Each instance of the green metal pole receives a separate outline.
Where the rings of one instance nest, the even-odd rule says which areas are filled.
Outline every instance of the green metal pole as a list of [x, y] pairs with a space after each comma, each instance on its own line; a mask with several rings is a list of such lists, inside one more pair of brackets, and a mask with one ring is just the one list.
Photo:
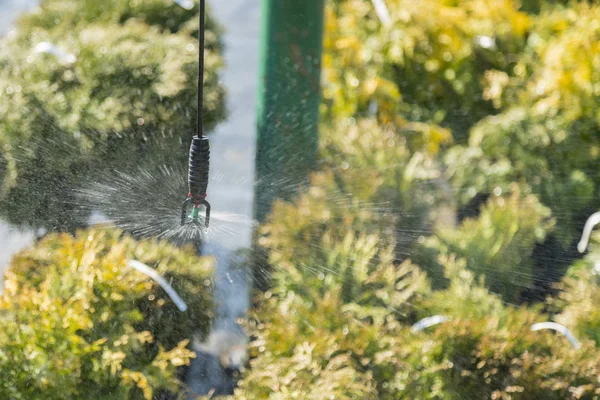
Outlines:
[[296, 187], [305, 183], [309, 171], [315, 167], [317, 153], [320, 94], [320, 78], [324, 12], [324, 0], [262, 0], [262, 24], [259, 75], [256, 165], [255, 218], [261, 222], [269, 212], [275, 198], [289, 198]]

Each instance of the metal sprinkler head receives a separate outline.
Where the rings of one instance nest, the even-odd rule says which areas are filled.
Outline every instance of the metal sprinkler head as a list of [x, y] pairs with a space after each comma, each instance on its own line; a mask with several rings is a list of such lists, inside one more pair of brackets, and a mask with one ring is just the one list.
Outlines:
[[[209, 174], [210, 150], [208, 137], [204, 136], [200, 137], [194, 136], [191, 143], [189, 155], [188, 184], [189, 191], [186, 200], [182, 203], [181, 221], [181, 225], [185, 225], [186, 223], [201, 224], [200, 209], [201, 205], [205, 206], [204, 225], [205, 229], [209, 227], [211, 205], [206, 199]], [[191, 210], [188, 210], [192, 204]]]
[[[192, 201], [193, 201], [191, 197], [189, 197], [182, 203], [181, 222], [182, 226], [187, 224], [204, 225], [204, 229], [208, 229], [210, 220], [210, 211], [211, 207], [207, 200], [203, 200], [198, 204], [193, 204]], [[200, 205], [205, 205], [205, 212], [203, 220], [205, 224], [202, 224], [202, 219], [200, 215]], [[188, 211], [190, 203], [194, 206]]]

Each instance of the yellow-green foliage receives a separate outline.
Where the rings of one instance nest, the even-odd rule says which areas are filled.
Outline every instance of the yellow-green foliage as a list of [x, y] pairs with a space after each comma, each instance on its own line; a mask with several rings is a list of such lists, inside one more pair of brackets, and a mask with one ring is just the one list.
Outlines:
[[591, 398], [600, 392], [600, 386], [596, 378], [600, 353], [590, 340], [581, 332], [576, 332], [576, 336], [583, 341], [583, 348], [575, 351], [566, 339], [551, 333], [530, 331], [531, 324], [546, 321], [551, 317], [539, 312], [539, 307], [506, 306], [499, 296], [490, 293], [483, 285], [483, 279], [475, 280], [472, 272], [465, 268], [465, 260], [442, 256], [440, 261], [444, 266], [449, 283], [447, 289], [433, 292], [419, 303], [419, 316], [444, 315], [451, 320], [418, 333], [416, 342], [404, 337], [398, 340], [400, 349], [408, 354], [406, 363], [397, 370], [396, 398], [451, 399], [477, 398], [518, 399], [542, 398], [546, 399]]
[[424, 318], [434, 315], [441, 315], [452, 318], [477, 319], [492, 315], [498, 317], [504, 316], [506, 312], [502, 299], [499, 295], [491, 293], [485, 286], [483, 277], [477, 278], [473, 272], [466, 268], [466, 261], [453, 255], [441, 254], [437, 260], [443, 267], [444, 275], [447, 280], [447, 285], [446, 289], [432, 291], [423, 297], [416, 310], [419, 318]]
[[508, 0], [413, 1], [409, 0], [386, 1], [393, 23], [388, 27], [383, 27], [371, 3], [359, 0], [343, 0], [329, 4], [327, 18], [324, 63], [326, 83], [324, 89], [325, 105], [333, 118], [366, 114], [370, 106], [377, 106], [377, 114], [381, 122], [396, 122], [404, 119], [442, 123], [457, 129], [454, 136], [462, 141], [466, 138], [468, 128], [480, 118], [493, 111], [491, 103], [483, 98], [482, 79], [486, 70], [493, 68], [512, 73], [515, 56], [524, 46], [531, 18]]
[[[425, 257], [417, 255], [413, 258], [420, 264], [426, 267], [436, 266], [436, 259], [440, 254], [446, 257], [454, 255], [465, 260], [469, 269], [479, 275], [484, 275], [488, 285], [493, 292], [500, 294], [508, 301], [515, 302], [519, 300], [521, 291], [531, 287], [532, 280], [536, 279], [532, 263], [532, 252], [536, 243], [543, 241], [548, 231], [553, 225], [553, 221], [549, 219], [550, 211], [540, 203], [534, 195], [523, 195], [517, 190], [507, 196], [495, 196], [489, 199], [477, 218], [464, 220], [459, 228], [448, 227], [439, 228], [435, 235], [426, 240], [422, 252], [429, 255]], [[435, 272], [431, 270], [433, 279], [438, 277]]]
[[[596, 252], [573, 265], [562, 281], [562, 274], [575, 257], [572, 251], [583, 221], [597, 208], [599, 172], [597, 81], [600, 6], [595, 2], [523, 0], [387, 1], [392, 23], [384, 27], [370, 1], [334, 0], [327, 2], [321, 137], [320, 147], [323, 170], [312, 175], [310, 185], [291, 203], [278, 203], [258, 236], [272, 267], [270, 290], [257, 296], [257, 308], [248, 327], [253, 335], [251, 367], [235, 395], [239, 398], [479, 399], [592, 399], [600, 396], [599, 312], [600, 283], [592, 270], [599, 258]], [[550, 332], [529, 330], [534, 323], [554, 320], [568, 326], [582, 345], [575, 350], [564, 337]], [[450, 321], [413, 333], [410, 328], [417, 320], [434, 315], [445, 315]], [[526, 303], [552, 294], [545, 305]], [[548, 290], [555, 281], [560, 281], [554, 293]]]
[[[154, 241], [137, 242], [118, 231], [106, 231], [80, 231], [75, 238], [68, 235], [50, 235], [32, 248], [17, 255], [6, 273], [4, 294], [0, 300], [0, 324], [3, 334], [0, 338], [0, 397], [8, 399], [151, 399], [162, 391], [169, 390], [176, 393], [182, 388], [176, 376], [176, 368], [187, 364], [195, 355], [188, 347], [188, 341], [196, 332], [207, 333], [212, 313], [210, 286], [212, 260], [197, 258], [192, 252]], [[188, 311], [180, 313], [158, 283], [126, 265], [129, 259], [139, 260], [154, 268], [168, 280], [188, 305]]]
[[[43, 0], [38, 11], [23, 17], [17, 22], [14, 34], [2, 38], [0, 58], [0, 202], [4, 217], [12, 222], [55, 229], [71, 228], [81, 223], [72, 212], [74, 189], [98, 177], [109, 168], [125, 172], [149, 164], [175, 166], [185, 164], [186, 142], [196, 131], [196, 86], [198, 66], [198, 10], [184, 10], [171, 1], [115, 1]], [[205, 74], [204, 125], [208, 132], [224, 117], [224, 90], [217, 80], [222, 63], [219, 30], [209, 16]], [[63, 62], [53, 55], [34, 52], [36, 45], [47, 40], [59, 48], [78, 57], [74, 63]]]
[[[583, 348], [577, 351], [565, 339], [549, 333], [530, 331], [531, 324], [549, 319], [536, 308], [506, 306], [498, 295], [491, 294], [467, 267], [466, 260], [452, 255], [439, 255], [449, 283], [445, 290], [431, 291], [422, 271], [408, 261], [397, 263], [393, 254], [393, 234], [368, 233], [369, 227], [363, 227], [363, 234], [344, 229], [344, 222], [322, 229], [321, 220], [301, 217], [324, 203], [307, 196], [300, 196], [294, 205], [277, 204], [261, 242], [271, 256], [273, 288], [257, 298], [258, 308], [249, 327], [255, 338], [251, 345], [252, 360], [250, 370], [235, 393], [238, 399], [262, 398], [283, 399], [291, 398], [390, 399], [447, 399], [484, 398], [515, 399], [546, 398], [550, 399], [591, 398], [600, 391], [597, 378], [600, 353], [592, 341], [582, 336]], [[532, 227], [508, 229], [499, 242], [510, 238], [508, 247], [516, 248], [535, 237]], [[451, 320], [421, 332], [411, 332], [410, 326], [420, 318], [437, 314], [445, 315]], [[482, 213], [482, 221], [502, 206], [497, 198]], [[539, 218], [533, 211], [541, 206], [533, 198], [528, 200], [533, 208], [521, 210]], [[518, 193], [504, 200], [508, 203], [517, 201]], [[481, 234], [481, 228], [474, 224], [472, 231]], [[526, 236], [519, 239], [521, 228]]]
[[236, 394], [240, 399], [261, 398], [283, 399], [288, 398], [377, 398], [387, 392], [388, 375], [394, 371], [397, 358], [390, 355], [396, 333], [407, 329], [397, 321], [410, 320], [415, 311], [413, 304], [428, 288], [424, 275], [414, 266], [407, 262], [395, 264], [391, 247], [382, 247], [379, 235], [364, 236], [349, 232], [343, 242], [334, 246], [324, 234], [322, 247], [314, 248], [315, 258], [329, 257], [319, 263], [313, 263], [315, 270], [308, 269], [302, 256], [275, 265], [274, 288], [260, 299], [260, 307], [256, 314], [257, 322], [252, 332], [257, 336], [250, 347], [255, 358], [251, 363], [251, 373], [245, 378]]
[[[358, 224], [353, 222], [345, 228], [357, 230], [362, 223], [373, 225], [372, 220], [380, 221], [390, 229], [411, 234], [398, 235], [404, 254], [408, 253], [418, 235], [428, 232], [430, 228], [430, 218], [441, 219], [437, 209], [441, 201], [449, 199], [444, 186], [451, 187], [444, 180], [435, 157], [441, 144], [449, 137], [449, 133], [439, 126], [406, 122], [399, 125], [378, 125], [374, 118], [340, 119], [333, 127], [324, 128], [321, 134], [321, 156], [323, 168], [330, 171], [335, 188], [319, 179], [310, 189], [321, 196], [323, 203], [334, 209], [351, 207], [352, 212], [344, 212], [345, 218], [350, 221], [359, 216], [367, 220]], [[311, 207], [322, 207], [315, 197]]]
[[531, 324], [539, 321], [540, 316], [523, 308], [519, 310], [510, 309], [506, 317], [487, 316], [474, 320], [458, 319], [451, 320], [428, 332], [419, 333], [420, 339], [407, 344], [399, 339], [399, 347], [409, 354], [403, 368], [397, 370], [397, 391], [392, 398], [405, 399], [454, 399], [479, 398], [510, 399], [592, 399], [600, 393], [600, 386], [597, 379], [600, 354], [591, 341], [586, 342], [580, 350], [574, 350], [565, 339], [548, 333], [530, 331]]
[[600, 309], [596, 306], [600, 300], [600, 267], [599, 269], [600, 255], [598, 251], [598, 240], [593, 240], [592, 251], [583, 259], [573, 265], [562, 280], [555, 285], [559, 292], [558, 296], [548, 298], [550, 309], [556, 314], [555, 319], [570, 328], [577, 337], [585, 337], [594, 340], [596, 344], [600, 346]]
[[[130, 19], [135, 19], [141, 22], [174, 32], [181, 30], [198, 29], [197, 2], [194, 2], [195, 7], [190, 10], [184, 9], [171, 0], [149, 0], [145, 1], [133, 0], [107, 0], [100, 2], [92, 0], [69, 1], [61, 0], [43, 0], [34, 12], [20, 16], [18, 25], [29, 33], [37, 30], [46, 31], [55, 31], [69, 34], [73, 27], [78, 25], [83, 26], [93, 23], [114, 24], [121, 24]], [[215, 32], [219, 33], [219, 29], [209, 14], [207, 18], [207, 47], [215, 47]]]
[[409, 121], [424, 121], [417, 130], [405, 132], [407, 138], [418, 138], [423, 130], [433, 133], [430, 144], [435, 147], [448, 142], [451, 133], [435, 128], [437, 124], [450, 129], [456, 142], [469, 144], [466, 148], [456, 146], [442, 155], [460, 207], [470, 207], [470, 202], [479, 195], [488, 196], [497, 186], [506, 191], [514, 181], [529, 186], [556, 215], [561, 245], [566, 250], [575, 238], [578, 221], [593, 211], [590, 206], [598, 187], [598, 147], [593, 139], [597, 128], [597, 65], [598, 5], [585, 2], [550, 2], [495, 0], [425, 1], [386, 1], [391, 17], [391, 25], [383, 26], [370, 2], [356, 0], [343, 0], [328, 3], [324, 61], [324, 113], [326, 125], [336, 124], [339, 119], [374, 114], [381, 125], [389, 123], [402, 127]]
[[[276, 203], [271, 217], [276, 223], [263, 226], [260, 244], [271, 251], [271, 262], [277, 264], [278, 259], [289, 259], [292, 253], [297, 257], [300, 253], [308, 266], [321, 263], [311, 258], [315, 258], [314, 248], [322, 245], [324, 239], [334, 244], [343, 241], [350, 231], [368, 235], [380, 231], [393, 232], [400, 227], [410, 227], [414, 229], [424, 223], [424, 206], [434, 201], [428, 197], [426, 181], [431, 178], [433, 160], [427, 151], [410, 152], [401, 131], [393, 129], [385, 130], [380, 128], [372, 120], [362, 119], [350, 124], [343, 122], [336, 127], [347, 134], [341, 137], [334, 129], [323, 131], [322, 151], [325, 170], [311, 176], [311, 184], [297, 200], [295, 204]], [[393, 210], [405, 211], [407, 218], [394, 216]], [[424, 204], [414, 203], [414, 198], [422, 199]], [[392, 163], [393, 169], [386, 168]], [[299, 239], [303, 245], [297, 246]]]
[[[498, 296], [489, 293], [466, 267], [465, 261], [450, 257], [442, 260], [450, 283], [446, 290], [431, 292], [421, 271], [407, 261], [397, 265], [386, 248], [375, 255], [376, 243], [383, 243], [376, 234], [368, 238], [349, 233], [342, 243], [335, 245], [324, 235], [321, 246], [312, 247], [315, 254], [311, 264], [305, 264], [304, 254], [293, 252], [285, 262], [277, 257], [272, 289], [258, 298], [259, 307], [249, 327], [253, 333], [251, 369], [236, 391], [236, 399], [262, 398], [283, 399], [291, 398], [390, 399], [453, 399], [480, 398], [514, 399], [542, 398], [546, 399], [591, 398], [600, 393], [597, 377], [600, 353], [592, 341], [581, 335], [582, 349], [576, 350], [563, 338], [550, 333], [530, 331], [531, 324], [549, 319], [536, 308], [506, 306]], [[446, 315], [451, 320], [420, 332], [411, 332], [409, 328], [417, 319], [436, 314]], [[317, 262], [320, 254], [330, 262]], [[347, 291], [352, 283], [356, 292]], [[310, 274], [320, 274], [314, 281]]]
[[596, 22], [600, 16], [600, 7], [596, 4], [571, 2], [569, 7], [548, 7], [536, 18], [530, 30], [527, 45], [514, 67], [515, 76], [508, 76], [505, 71], [491, 70], [486, 73], [485, 94], [501, 113], [481, 120], [471, 132], [468, 148], [456, 148], [446, 162], [454, 173], [452, 179], [458, 191], [464, 194], [461, 198], [463, 204], [480, 193], [490, 193], [495, 186], [505, 187], [515, 181], [528, 185], [556, 215], [560, 244], [566, 249], [577, 238], [580, 220], [595, 210], [593, 202], [598, 191], [598, 162], [600, 155], [596, 137], [600, 126], [598, 116], [598, 95], [600, 88], [600, 75], [597, 71], [600, 60], [600, 48], [597, 44], [600, 30]]

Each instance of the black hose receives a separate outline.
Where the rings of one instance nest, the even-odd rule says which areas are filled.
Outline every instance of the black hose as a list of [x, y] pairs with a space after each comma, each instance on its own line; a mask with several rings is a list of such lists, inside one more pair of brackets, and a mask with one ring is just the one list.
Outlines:
[[204, 132], [203, 131], [203, 91], [204, 69], [205, 38], [205, 0], [200, 0], [199, 9], [199, 63], [197, 96], [198, 96], [197, 125], [197, 136], [202, 137]]

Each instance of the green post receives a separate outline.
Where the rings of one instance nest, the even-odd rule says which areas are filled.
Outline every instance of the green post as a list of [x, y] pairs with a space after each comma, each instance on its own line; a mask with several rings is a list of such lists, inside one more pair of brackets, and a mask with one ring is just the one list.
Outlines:
[[317, 153], [320, 94], [320, 78], [324, 12], [324, 0], [262, 0], [262, 22], [257, 120], [256, 179], [254, 215], [261, 222], [269, 212], [274, 198], [289, 198], [295, 188], [305, 183], [309, 171], [315, 167]]

